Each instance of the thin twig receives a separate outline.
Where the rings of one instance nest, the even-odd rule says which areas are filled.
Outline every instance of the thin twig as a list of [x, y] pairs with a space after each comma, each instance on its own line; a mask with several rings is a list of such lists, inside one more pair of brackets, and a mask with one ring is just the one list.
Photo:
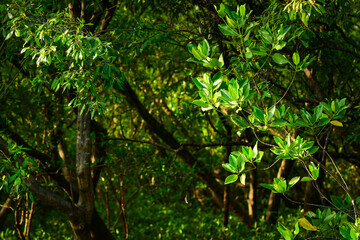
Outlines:
[[[324, 205], [310, 203], [306, 203], [308, 205], [317, 207], [326, 208], [330, 208], [334, 210], [338, 210], [335, 208]], [[294, 200], [290, 198], [284, 194], [283, 195], [284, 197], [291, 202], [297, 204], [302, 205], [306, 204], [305, 203], [300, 201]]]
[[262, 169], [257, 168], [260, 170], [267, 170], [273, 167], [278, 161], [283, 160], [280, 158], [278, 159], [270, 165], [270, 166], [266, 168], [260, 168]]
[[343, 189], [349, 196], [351, 200], [354, 210], [355, 219], [357, 219], [357, 217], [360, 213], [360, 212], [357, 205], [355, 201], [355, 199], [352, 194], [349, 190], [344, 184], [343, 182], [338, 179], [334, 173], [333, 173], [325, 166], [319, 161], [315, 159], [312, 155], [309, 155], [310, 159], [315, 163], [317, 164], [329, 174]]
[[285, 96], [286, 96], [292, 85], [295, 79], [296, 73], [297, 72], [295, 72], [293, 77], [288, 87], [282, 97], [276, 102], [274, 106], [275, 106], [282, 101]]
[[[242, 142], [232, 142], [234, 141], [226, 142], [204, 143], [181, 143], [179, 147], [176, 149], [171, 148], [161, 144], [151, 141], [137, 139], [121, 138], [105, 138], [104, 140], [124, 141], [135, 142], [148, 144], [161, 148], [165, 149], [172, 152], [179, 152], [183, 147], [188, 146], [202, 148], [211, 147], [215, 147], [220, 146], [218, 147], [233, 146], [250, 146], [249, 144]], [[267, 144], [267, 145], [271, 146], [275, 145], [271, 145]]]
[[343, 183], [347, 190], [349, 190], [348, 186], [347, 186], [346, 182], [343, 177], [336, 165], [330, 154], [326, 151], [324, 147], [320, 144], [318, 139], [316, 135], [315, 137], [316, 139], [318, 144], [323, 151], [323, 153], [325, 153], [329, 158], [333, 165], [336, 170], [336, 171], [340, 177]]

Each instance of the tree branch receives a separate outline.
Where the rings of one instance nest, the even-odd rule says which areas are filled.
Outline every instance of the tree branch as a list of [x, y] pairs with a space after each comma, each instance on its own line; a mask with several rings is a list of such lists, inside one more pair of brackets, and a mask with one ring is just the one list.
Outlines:
[[[62, 212], [66, 215], [68, 216], [72, 216], [72, 213], [74, 209], [70, 201], [66, 200], [58, 194], [42, 186], [36, 181], [34, 176], [31, 173], [27, 179], [23, 179], [23, 182], [26, 184], [30, 191], [31, 191], [42, 201], [52, 207]], [[12, 158], [12, 157], [9, 152], [8, 145], [8, 144], [1, 136], [0, 138], [0, 149], [3, 154], [6, 158]], [[21, 155], [17, 155], [17, 160], [19, 161], [20, 165], [22, 165], [24, 161], [23, 157]]]
[[[131, 87], [127, 81], [124, 81], [121, 89], [115, 86], [115, 89], [123, 96], [125, 100], [137, 110], [140, 116], [144, 119], [148, 126], [150, 130], [156, 134], [172, 149], [177, 149], [177, 155], [180, 156], [189, 167], [192, 167], [196, 165], [197, 170], [196, 172], [196, 176], [207, 185], [214, 192], [216, 196], [218, 201], [223, 198], [223, 193], [224, 189], [222, 185], [218, 183], [212, 172], [209, 168], [205, 166], [203, 162], [197, 161], [193, 155], [189, 152], [186, 146], [181, 146], [181, 144], [175, 139], [173, 135], [168, 132], [149, 112], [139, 100], [136, 94]], [[246, 225], [250, 227], [249, 217], [246, 212], [240, 204], [233, 198], [229, 199], [229, 204], [241, 221], [243, 221]]]
[[223, 147], [234, 146], [250, 146], [250, 144], [243, 142], [236, 142], [230, 141], [224, 142], [204, 143], [181, 143], [179, 147], [176, 149], [171, 148], [161, 144], [151, 141], [137, 139], [121, 138], [117, 138], [113, 137], [115, 138], [107, 138], [103, 139], [108, 141], [112, 140], [117, 141], [122, 141], [135, 142], [149, 144], [155, 146], [159, 148], [165, 149], [172, 152], [177, 152], [182, 149], [182, 147], [188, 146], [202, 148], [211, 147], [215, 147], [219, 146]]
[[90, 126], [90, 113], [87, 106], [81, 112], [82, 105], [78, 106], [77, 129], [77, 141], [76, 164], [76, 171], [78, 183], [79, 193], [78, 207], [84, 210], [85, 215], [87, 224], [91, 222], [91, 216], [93, 211], [94, 205], [94, 193], [91, 176], [91, 171], [90, 167], [91, 163], [91, 149]]

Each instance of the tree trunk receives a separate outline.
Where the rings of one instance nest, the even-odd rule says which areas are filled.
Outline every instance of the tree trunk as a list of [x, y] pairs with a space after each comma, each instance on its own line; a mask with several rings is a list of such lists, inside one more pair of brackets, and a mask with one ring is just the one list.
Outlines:
[[[60, 195], [42, 186], [36, 181], [34, 176], [30, 174], [29, 178], [23, 182], [28, 186], [28, 189], [36, 195], [40, 201], [56, 209], [65, 214], [65, 215], [69, 220], [79, 236], [80, 237], [84, 235], [82, 232], [87, 232], [86, 237], [89, 237], [89, 231], [91, 234], [91, 239], [97, 240], [106, 239], [110, 240], [114, 239], [109, 230], [94, 208], [90, 223], [86, 223], [85, 218], [81, 216], [82, 212], [77, 209], [71, 202], [65, 199]], [[58, 173], [49, 174], [58, 184], [68, 192], [70, 192], [71, 188], [68, 182]], [[32, 150], [28, 151], [30, 156], [39, 158], [45, 160], [49, 158], [41, 153], [34, 150], [17, 135], [16, 141], [22, 142]], [[0, 149], [7, 158], [11, 158], [8, 149], [8, 143], [0, 137]], [[5, 220], [5, 215], [8, 211], [8, 208], [3, 208], [0, 212], [0, 219]], [[73, 192], [73, 199], [76, 201], [79, 197], [78, 188], [76, 187]], [[22, 163], [24, 161], [22, 157], [18, 156], [17, 160]], [[86, 239], [85, 237], [78, 239]]]
[[96, 210], [94, 209], [92, 216], [90, 231], [91, 231], [91, 239], [94, 240], [102, 240], [106, 239], [107, 240], [111, 240], [115, 239], [111, 234], [109, 230], [102, 219], [101, 218]]
[[[321, 189], [315, 189], [314, 185], [319, 187], [317, 188], [321, 188], [324, 174], [324, 170], [320, 170], [320, 175], [317, 181], [316, 182], [312, 181], [307, 182], [306, 184], [304, 202], [304, 211], [305, 213], [309, 211], [314, 211], [318, 208], [312, 205], [313, 204], [320, 205], [321, 203], [321, 197], [319, 191], [321, 191]], [[318, 79], [317, 79], [315, 70], [308, 67], [304, 69], [305, 76], [306, 76], [310, 84], [311, 90], [312, 88], [315, 92], [317, 100], [321, 101], [325, 98], [324, 97], [323, 89], [319, 83]], [[324, 159], [324, 156], [321, 158], [319, 159]]]
[[229, 196], [229, 185], [225, 185], [224, 190], [224, 204], [223, 221], [223, 225], [226, 227], [228, 225], [229, 215], [229, 200], [228, 202]]
[[80, 240], [85, 239], [90, 239], [91, 234], [90, 229], [92, 219], [92, 215], [94, 208], [94, 193], [93, 184], [91, 176], [91, 149], [90, 126], [90, 112], [88, 112], [88, 106], [84, 107], [82, 113], [81, 110], [82, 106], [78, 106], [77, 127], [77, 143], [76, 164], [76, 168], [77, 180], [79, 192], [79, 198], [77, 204], [77, 210], [73, 217], [70, 218], [71, 225], [75, 234], [75, 238]]
[[250, 179], [249, 184], [250, 186], [248, 198], [248, 209], [249, 215], [251, 222], [251, 224], [252, 226], [257, 219], [257, 196], [256, 192], [257, 188], [257, 169], [255, 169], [249, 172]]
[[0, 229], [1, 229], [7, 218], [7, 217], [11, 211], [11, 208], [14, 204], [14, 202], [12, 198], [10, 196], [6, 201], [3, 207], [1, 208], [0, 213]]

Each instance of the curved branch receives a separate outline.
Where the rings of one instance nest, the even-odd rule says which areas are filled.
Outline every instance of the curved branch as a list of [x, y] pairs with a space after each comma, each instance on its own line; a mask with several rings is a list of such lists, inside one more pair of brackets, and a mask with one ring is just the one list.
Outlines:
[[250, 144], [243, 142], [237, 142], [229, 141], [225, 142], [205, 143], [181, 143], [179, 147], [175, 149], [166, 146], [152, 141], [142, 140], [138, 139], [120, 138], [106, 138], [103, 140], [123, 141], [134, 142], [143, 143], [155, 146], [175, 153], [182, 149], [183, 147], [188, 146], [201, 148], [212, 147], [217, 147], [222, 146], [220, 147], [239, 146], [251, 146]]

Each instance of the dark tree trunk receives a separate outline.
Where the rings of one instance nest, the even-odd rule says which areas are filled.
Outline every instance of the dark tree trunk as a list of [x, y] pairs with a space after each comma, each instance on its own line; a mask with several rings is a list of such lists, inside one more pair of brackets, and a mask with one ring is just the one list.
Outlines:
[[223, 221], [223, 225], [226, 227], [228, 225], [229, 215], [229, 185], [225, 185], [224, 190], [224, 206]]
[[12, 198], [10, 196], [6, 201], [3, 207], [1, 208], [0, 213], [0, 229], [1, 229], [7, 218], [7, 217], [11, 211], [11, 208], [14, 204], [14, 202]]
[[85, 239], [90, 239], [91, 233], [91, 227], [92, 215], [94, 208], [94, 192], [90, 166], [91, 166], [91, 149], [90, 126], [90, 119], [91, 121], [90, 113], [87, 106], [81, 111], [82, 106], [79, 106], [78, 110], [77, 125], [77, 145], [76, 166], [76, 170], [77, 180], [79, 192], [79, 198], [77, 204], [77, 208], [74, 215], [69, 218], [75, 235], [75, 238], [80, 240]]
[[249, 215], [251, 222], [251, 224], [252, 226], [257, 219], [257, 193], [256, 195], [257, 189], [257, 170], [255, 169], [249, 172], [249, 174], [250, 182], [249, 180], [249, 184], [250, 190], [249, 188], [248, 203], [248, 209]]
[[111, 234], [109, 230], [102, 219], [101, 218], [96, 210], [94, 210], [92, 215], [91, 226], [90, 228], [91, 232], [91, 239], [96, 240], [102, 240], [106, 239], [107, 240], [111, 240], [115, 239]]

